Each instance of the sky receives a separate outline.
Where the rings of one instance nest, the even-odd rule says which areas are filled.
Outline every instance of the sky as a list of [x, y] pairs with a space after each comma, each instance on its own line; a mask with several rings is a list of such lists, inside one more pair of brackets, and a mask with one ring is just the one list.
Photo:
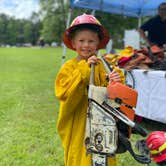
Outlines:
[[39, 9], [39, 5], [38, 1], [40, 0], [0, 0], [0, 13], [8, 14], [10, 16], [15, 16], [13, 17], [21, 19], [24, 18], [29, 18], [34, 10], [35, 11], [37, 12]]

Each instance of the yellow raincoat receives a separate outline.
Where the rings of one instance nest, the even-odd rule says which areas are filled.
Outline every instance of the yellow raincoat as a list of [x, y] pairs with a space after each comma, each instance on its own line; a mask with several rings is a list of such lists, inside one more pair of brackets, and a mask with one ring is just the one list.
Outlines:
[[[88, 88], [90, 73], [90, 68], [86, 61], [82, 60], [78, 62], [76, 58], [68, 61], [64, 64], [56, 78], [55, 87], [56, 95], [60, 101], [60, 109], [57, 126], [58, 132], [61, 138], [62, 143], [64, 150], [65, 166], [91, 166], [91, 155], [87, 155], [86, 152], [84, 141], [86, 121], [86, 115], [88, 104]], [[102, 86], [106, 86], [107, 84], [105, 75], [106, 73], [104, 68], [101, 62], [95, 66], [95, 85]], [[116, 158], [109, 158], [109, 165], [116, 166]]]

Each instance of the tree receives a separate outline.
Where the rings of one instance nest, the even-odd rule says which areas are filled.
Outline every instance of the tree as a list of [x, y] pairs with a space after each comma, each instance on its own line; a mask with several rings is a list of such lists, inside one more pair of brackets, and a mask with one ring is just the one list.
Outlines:
[[1, 14], [0, 17], [0, 37], [1, 35], [0, 40], [0, 44], [3, 44], [7, 42], [6, 29], [8, 23], [9, 17], [4, 14]]
[[33, 30], [32, 32], [33, 25], [32, 27], [32, 22], [28, 21], [25, 21], [25, 24], [23, 26], [24, 40], [25, 43], [30, 43], [28, 42], [32, 43], [33, 35]]
[[10, 19], [7, 24], [6, 29], [5, 35], [6, 37], [6, 42], [5, 43], [12, 45], [14, 45], [16, 43], [17, 39], [17, 34], [18, 36], [17, 31], [17, 22], [14, 18], [10, 18]]
[[31, 41], [33, 45], [36, 45], [40, 37], [41, 32], [42, 28], [42, 24], [41, 19], [42, 19], [40, 15], [40, 13], [33, 12], [30, 18], [31, 23], [32, 21], [31, 27], [32, 25], [32, 37]]
[[15, 19], [14, 17], [10, 17], [4, 14], [1, 14], [0, 17], [0, 44], [8, 44], [12, 45], [19, 44], [23, 44], [24, 42], [29, 43], [36, 44], [38, 39], [40, 35], [40, 31], [42, 27], [42, 25], [40, 19], [38, 19], [38, 15], [34, 13], [30, 19]]
[[66, 21], [67, 13], [66, 5], [63, 0], [55, 0], [57, 1], [51, 0], [40, 0], [42, 13], [44, 13], [43, 24], [43, 28], [41, 32], [42, 37], [48, 42], [57, 41], [55, 42], [61, 43], [61, 40], [62, 34], [64, 30], [65, 26], [64, 27]]

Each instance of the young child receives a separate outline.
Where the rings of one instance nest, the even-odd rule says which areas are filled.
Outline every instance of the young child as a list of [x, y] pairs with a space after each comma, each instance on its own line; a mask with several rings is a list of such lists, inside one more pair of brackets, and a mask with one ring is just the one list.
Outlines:
[[162, 131], [154, 131], [150, 133], [147, 138], [146, 141], [148, 148], [149, 149], [151, 158], [155, 161], [158, 166], [166, 166], [166, 132]]
[[[63, 40], [65, 45], [69, 48], [77, 52], [77, 57], [70, 60], [65, 63], [60, 70], [58, 74], [56, 79], [55, 86], [56, 95], [60, 101], [60, 109], [57, 126], [58, 132], [60, 136], [64, 150], [65, 166], [91, 166], [91, 155], [87, 155], [84, 141], [86, 121], [86, 116], [88, 105], [88, 89], [90, 73], [90, 68], [91, 64], [95, 64], [95, 85], [100, 86], [107, 86], [106, 72], [102, 62], [98, 59], [96, 55], [96, 51], [102, 48], [104, 48], [109, 40], [109, 35], [107, 31], [94, 16], [85, 14], [83, 14], [75, 18], [71, 24], [70, 28], [66, 29]], [[115, 69], [108, 76], [110, 81], [124, 82], [124, 76], [120, 69]], [[109, 165], [116, 166], [116, 158], [109, 158]]]

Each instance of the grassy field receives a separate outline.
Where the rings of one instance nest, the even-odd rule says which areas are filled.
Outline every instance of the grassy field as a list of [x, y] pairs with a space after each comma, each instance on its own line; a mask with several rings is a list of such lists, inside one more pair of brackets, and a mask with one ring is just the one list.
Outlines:
[[[0, 48], [0, 94], [1, 92], [0, 101], [0, 128], [1, 126], [0, 135], [0, 166], [63, 166], [63, 150], [60, 143], [60, 140], [57, 134], [56, 127], [56, 123], [59, 105], [54, 95], [54, 81], [57, 73], [61, 65], [61, 61], [62, 49], [60, 48]], [[118, 155], [118, 166], [140, 166], [141, 164], [137, 163], [127, 152], [122, 155]], [[144, 123], [143, 124], [149, 131], [162, 128], [162, 124], [152, 122]], [[136, 134], [131, 137], [133, 144], [139, 138]], [[73, 52], [68, 50], [67, 51], [67, 60]]]

